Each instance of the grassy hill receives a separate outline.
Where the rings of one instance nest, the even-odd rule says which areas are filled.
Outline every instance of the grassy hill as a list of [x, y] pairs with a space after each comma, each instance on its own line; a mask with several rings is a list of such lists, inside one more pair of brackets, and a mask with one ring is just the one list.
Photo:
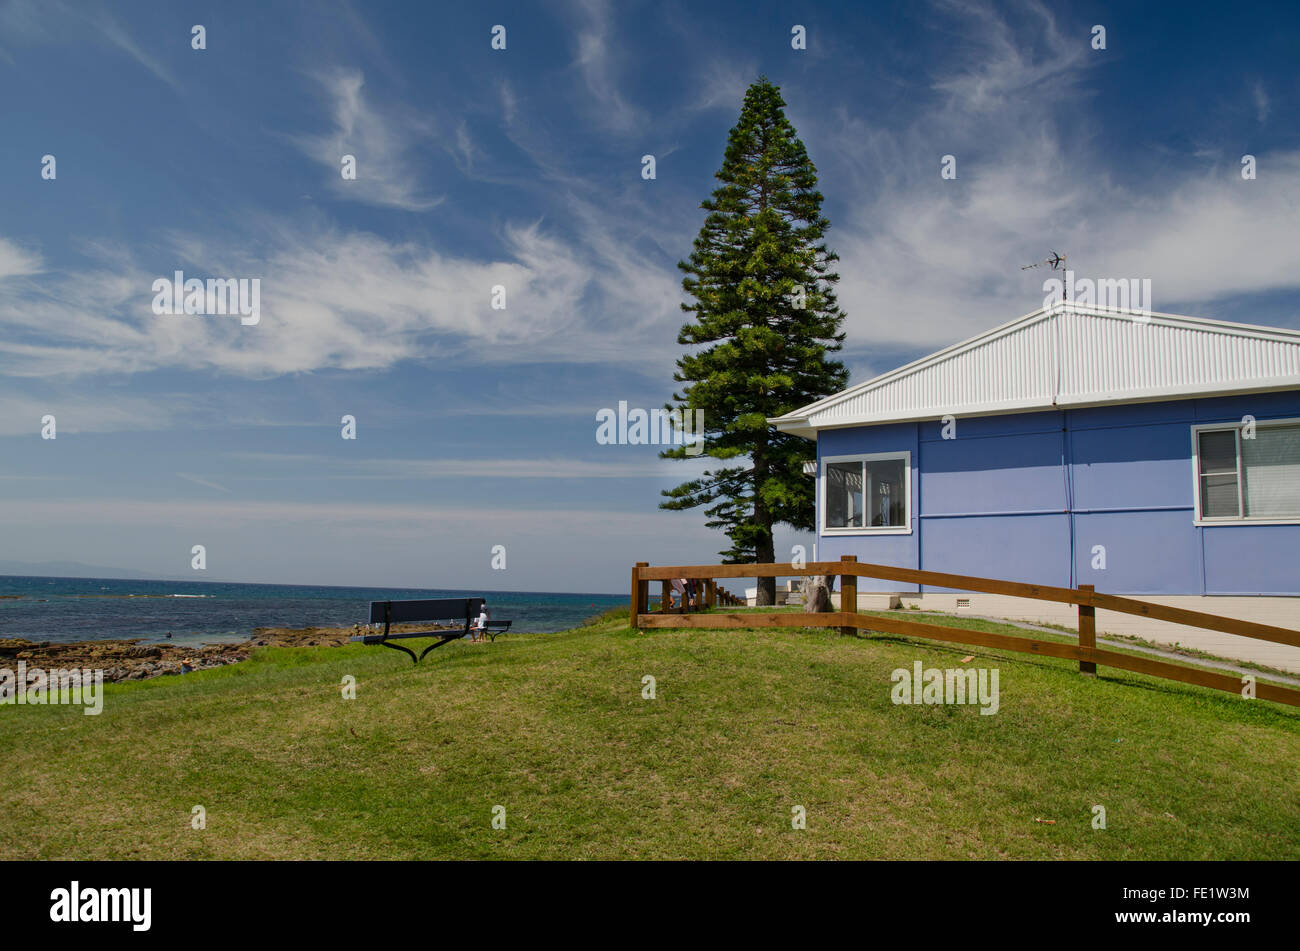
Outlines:
[[[73, 707], [0, 707], [0, 858], [1005, 858], [1300, 858], [1300, 710], [1103, 668], [1099, 678], [1082, 678], [1068, 662], [881, 636], [846, 638], [825, 630], [631, 632], [616, 618], [560, 635], [507, 636], [483, 647], [460, 642], [433, 653], [417, 668], [396, 652], [370, 647], [261, 649], [247, 662], [211, 671], [109, 687], [102, 716], [92, 717]], [[977, 706], [894, 706], [889, 673], [919, 660], [927, 667], [955, 667], [970, 652], [973, 666], [1000, 669], [999, 713], [982, 717]], [[1107, 829], [1092, 829], [1093, 805], [1106, 807]], [[344, 675], [356, 677], [356, 700], [341, 697]], [[191, 829], [191, 809], [206, 809], [206, 830]], [[641, 699], [645, 675], [656, 678], [656, 700]], [[807, 829], [792, 829], [792, 807], [805, 808]], [[492, 809], [505, 806], [506, 829], [492, 828]]]

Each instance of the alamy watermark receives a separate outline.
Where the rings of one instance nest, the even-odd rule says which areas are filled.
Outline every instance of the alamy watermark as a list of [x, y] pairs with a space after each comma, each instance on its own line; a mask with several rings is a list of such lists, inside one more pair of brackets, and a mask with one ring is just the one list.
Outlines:
[[1076, 279], [1074, 270], [1066, 270], [1064, 281], [1056, 277], [1045, 279], [1042, 288], [1045, 295], [1043, 309], [1050, 309], [1066, 300], [1070, 303], [1093, 307], [1097, 309], [1128, 313], [1149, 317], [1152, 312], [1151, 279], [1125, 278]]
[[136, 932], [149, 931], [151, 926], [152, 889], [148, 887], [98, 888], [84, 887], [74, 879], [68, 888], [56, 888], [50, 894], [50, 921], [57, 923], [93, 922], [98, 923], [129, 923]]
[[85, 705], [85, 715], [99, 715], [103, 708], [103, 669], [56, 669], [47, 671], [39, 668], [28, 668], [26, 661], [19, 661], [16, 670], [0, 667], [0, 704], [35, 705]]
[[212, 316], [239, 315], [244, 326], [259, 324], [260, 318], [260, 278], [209, 278], [206, 282], [197, 278], [186, 279], [180, 270], [174, 272], [173, 279], [159, 278], [153, 282], [152, 289], [155, 294], [152, 304], [154, 315], [195, 315]]
[[913, 669], [899, 668], [892, 671], [891, 676], [894, 686], [891, 690], [891, 700], [895, 705], [910, 704], [979, 704], [981, 715], [996, 715], [1000, 706], [999, 669], [973, 668], [940, 669], [936, 668], [924, 668], [920, 660], [914, 662]]
[[607, 407], [596, 411], [596, 442], [601, 445], [683, 445], [687, 456], [699, 456], [704, 450], [704, 411], [699, 409], [691, 411], [658, 409], [648, 410], [638, 408], [628, 409], [627, 401], [619, 401], [617, 410]]

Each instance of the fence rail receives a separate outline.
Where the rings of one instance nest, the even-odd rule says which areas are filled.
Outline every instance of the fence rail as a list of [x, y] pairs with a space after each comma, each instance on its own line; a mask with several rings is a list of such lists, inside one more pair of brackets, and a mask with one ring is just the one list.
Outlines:
[[[678, 628], [837, 627], [846, 635], [864, 629], [1078, 661], [1080, 673], [1095, 674], [1098, 664], [1240, 694], [1243, 680], [1230, 675], [1099, 648], [1095, 644], [1095, 615], [1098, 608], [1286, 645], [1300, 647], [1300, 631], [1096, 592], [1091, 585], [1065, 588], [857, 562], [855, 556], [845, 556], [839, 561], [792, 564], [653, 566], [639, 561], [632, 570], [630, 613], [633, 628]], [[857, 611], [857, 579], [863, 577], [1072, 604], [1078, 607], [1078, 645], [945, 626], [897, 618], [863, 614]], [[841, 611], [818, 613], [777, 612], [697, 613], [706, 609], [745, 604], [718, 586], [717, 578], [828, 576], [840, 577]], [[1255, 684], [1255, 697], [1300, 707], [1300, 691], [1265, 683]], [[688, 596], [670, 611], [672, 579], [687, 580], [697, 593], [692, 607]], [[654, 580], [663, 584], [658, 613], [650, 612], [649, 585]]]

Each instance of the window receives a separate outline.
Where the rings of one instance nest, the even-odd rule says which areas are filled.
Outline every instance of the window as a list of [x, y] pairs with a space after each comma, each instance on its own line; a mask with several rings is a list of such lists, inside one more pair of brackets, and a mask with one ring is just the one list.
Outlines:
[[823, 531], [900, 533], [910, 531], [910, 452], [824, 458], [824, 478], [822, 483]]
[[1281, 422], [1257, 422], [1250, 428], [1238, 426], [1194, 427], [1197, 485], [1196, 508], [1197, 521], [1207, 523], [1226, 521], [1300, 521], [1300, 421], [1290, 420]]

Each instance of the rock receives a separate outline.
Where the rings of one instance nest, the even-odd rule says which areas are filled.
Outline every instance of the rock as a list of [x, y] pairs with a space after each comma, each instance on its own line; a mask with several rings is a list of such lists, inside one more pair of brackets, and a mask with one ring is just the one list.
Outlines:
[[0, 638], [0, 657], [17, 657], [20, 652], [34, 648], [39, 648], [47, 646], [49, 642], [34, 643], [23, 638]]
[[833, 583], [833, 576], [809, 576], [804, 578], [801, 585], [805, 613], [829, 613], [834, 611], [830, 595], [830, 590]]
[[[241, 643], [182, 646], [172, 643], [141, 643], [142, 638], [75, 642], [63, 644], [31, 641], [23, 638], [0, 638], [0, 658], [11, 657], [26, 660], [30, 667], [47, 669], [78, 668], [103, 670], [105, 682], [133, 681], [236, 663], [246, 659], [254, 647], [342, 646], [354, 632], [349, 628], [258, 628], [250, 639]], [[417, 625], [393, 625], [393, 631], [424, 630], [428, 628]]]

